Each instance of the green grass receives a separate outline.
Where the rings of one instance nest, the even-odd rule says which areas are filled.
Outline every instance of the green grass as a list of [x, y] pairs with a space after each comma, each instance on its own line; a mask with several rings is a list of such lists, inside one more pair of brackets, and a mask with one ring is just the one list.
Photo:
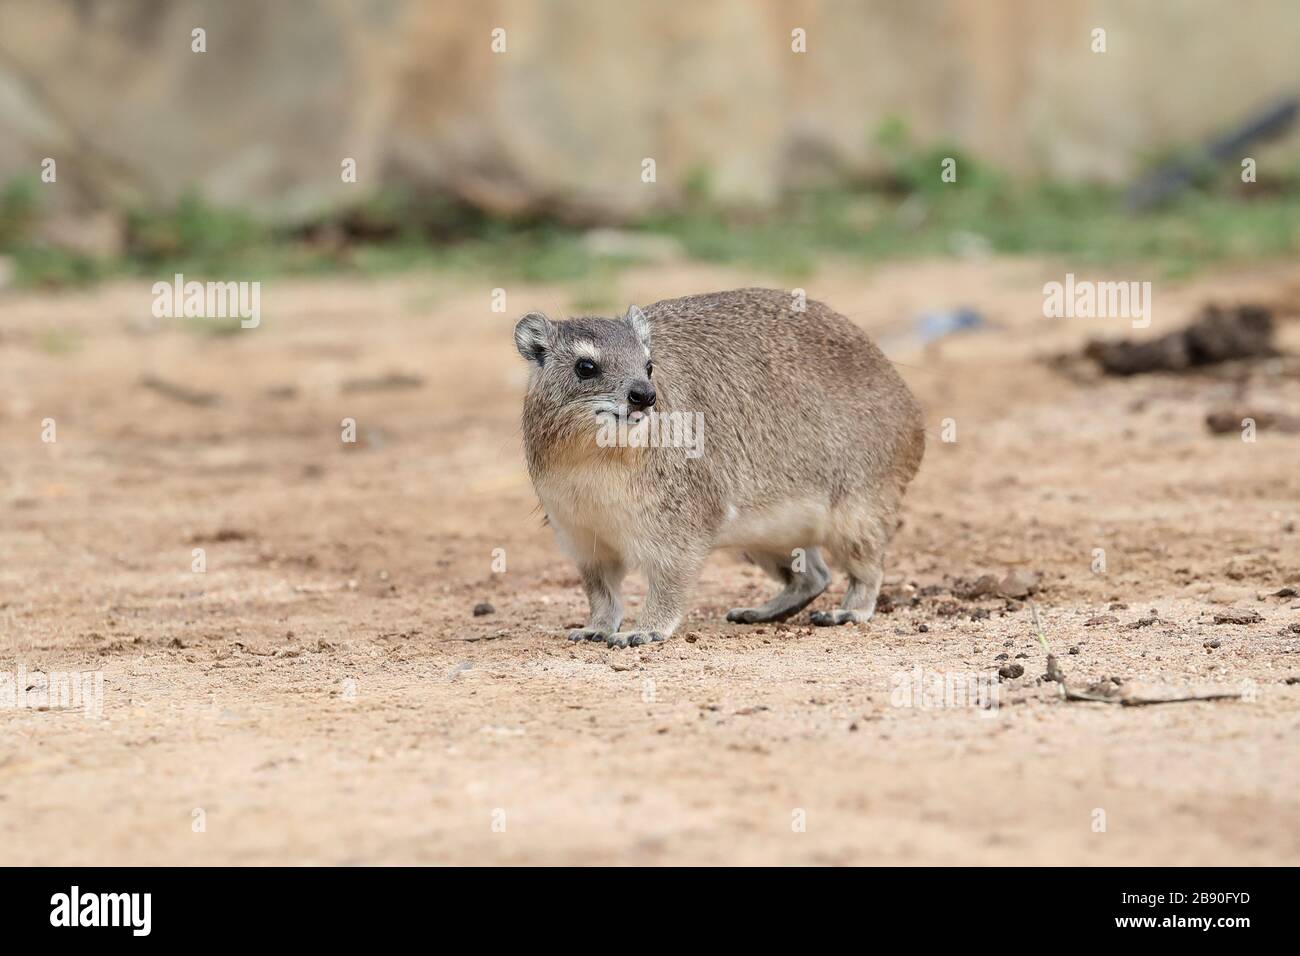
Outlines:
[[[1231, 167], [1204, 178], [1169, 207], [1139, 216], [1126, 212], [1118, 190], [1097, 186], [1023, 182], [983, 166], [956, 149], [942, 146], [913, 149], [901, 123], [886, 123], [874, 137], [886, 172], [874, 180], [791, 195], [771, 212], [726, 209], [711, 200], [708, 170], [693, 171], [682, 210], [654, 214], [628, 228], [674, 237], [690, 258], [759, 269], [790, 280], [806, 277], [830, 257], [871, 264], [893, 259], [961, 255], [975, 249], [1000, 254], [1062, 256], [1079, 265], [1142, 264], [1169, 276], [1181, 276], [1215, 262], [1275, 258], [1300, 252], [1300, 175], [1280, 183], [1243, 186]], [[191, 194], [168, 210], [133, 210], [126, 214], [126, 254], [112, 261], [98, 261], [39, 242], [40, 184], [23, 179], [0, 191], [0, 254], [11, 258], [16, 285], [44, 287], [77, 286], [120, 274], [156, 279], [180, 272], [193, 279], [256, 279], [279, 275], [349, 274], [372, 275], [418, 270], [476, 273], [500, 283], [513, 280], [569, 284], [576, 309], [604, 310], [612, 300], [616, 275], [636, 260], [599, 256], [585, 246], [582, 229], [539, 220], [496, 221], [447, 199], [389, 192], [333, 221], [291, 231], [271, 229], [243, 211], [217, 208]], [[938, 173], [944, 157], [957, 159], [957, 182], [943, 183]]]

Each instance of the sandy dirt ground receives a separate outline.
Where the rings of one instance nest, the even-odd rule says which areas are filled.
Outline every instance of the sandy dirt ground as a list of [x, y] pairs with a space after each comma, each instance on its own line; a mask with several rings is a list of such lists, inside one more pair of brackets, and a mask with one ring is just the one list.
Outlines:
[[[725, 609], [764, 600], [772, 587], [757, 569], [722, 553], [709, 563], [679, 635], [665, 644], [620, 651], [564, 640], [586, 611], [576, 575], [544, 529], [522, 461], [517, 419], [525, 372], [509, 337], [514, 318], [531, 308], [570, 312], [567, 290], [510, 285], [508, 313], [491, 312], [491, 284], [432, 277], [265, 282], [262, 327], [220, 337], [151, 316], [149, 283], [123, 282], [73, 294], [6, 293], [0, 307], [0, 670], [18, 674], [102, 672], [102, 715], [13, 704], [0, 708], [0, 863], [5, 864], [1296, 864], [1300, 855], [1300, 598], [1275, 595], [1300, 584], [1300, 434], [1261, 429], [1254, 442], [1208, 433], [1203, 418], [1218, 406], [1300, 411], [1300, 372], [1285, 358], [1195, 375], [1100, 379], [1044, 361], [1097, 335], [1129, 333], [1126, 320], [1042, 319], [1042, 283], [1066, 272], [1046, 262], [999, 261], [826, 268], [805, 287], [877, 336], [926, 407], [930, 441], [887, 567], [892, 611], [850, 628], [726, 624]], [[1154, 334], [1180, 325], [1208, 299], [1280, 304], [1279, 344], [1300, 352], [1295, 271], [1278, 265], [1155, 284]], [[1032, 601], [1071, 687], [1115, 676], [1131, 687], [1228, 689], [1245, 699], [1133, 707], [1062, 700], [1025, 601], [965, 595], [963, 581], [1016, 571], [1041, 577]], [[626, 273], [616, 285], [619, 303], [774, 281], [770, 276], [682, 263]], [[908, 320], [924, 308], [977, 306], [991, 328], [923, 347], [907, 337]], [[997, 706], [898, 694], [917, 675], [930, 687], [935, 675], [979, 675]], [[211, 396], [187, 401], [142, 383], [148, 376]], [[1258, 612], [1256, 624], [1214, 623], [1227, 607]], [[357, 442], [341, 441], [343, 418], [356, 419]], [[816, 609], [839, 601], [840, 573]], [[987, 680], [1018, 664], [1023, 676]]]

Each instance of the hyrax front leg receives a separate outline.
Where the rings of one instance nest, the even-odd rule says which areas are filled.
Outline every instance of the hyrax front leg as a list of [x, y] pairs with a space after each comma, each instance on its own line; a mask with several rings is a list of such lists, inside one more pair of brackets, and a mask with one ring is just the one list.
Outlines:
[[621, 562], [612, 560], [603, 564], [593, 562], [580, 566], [583, 584], [589, 603], [589, 613], [586, 627], [569, 631], [569, 639], [573, 641], [605, 641], [616, 631], [622, 622], [623, 610], [620, 589], [625, 570]]
[[635, 630], [612, 633], [607, 639], [608, 646], [620, 648], [667, 640], [679, 624], [688, 598], [694, 585], [703, 561], [703, 554], [682, 554], [667, 558], [659, 559], [647, 566], [648, 593], [644, 609], [638, 617]]

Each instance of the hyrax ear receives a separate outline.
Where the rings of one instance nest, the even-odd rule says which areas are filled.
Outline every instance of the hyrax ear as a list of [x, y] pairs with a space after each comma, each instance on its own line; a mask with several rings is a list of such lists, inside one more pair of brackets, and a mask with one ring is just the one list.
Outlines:
[[514, 340], [519, 353], [527, 360], [543, 365], [550, 348], [554, 327], [548, 318], [540, 312], [531, 312], [521, 317], [514, 330]]
[[650, 329], [648, 321], [643, 312], [635, 305], [630, 305], [624, 319], [634, 330], [643, 344], [648, 348], [650, 344]]

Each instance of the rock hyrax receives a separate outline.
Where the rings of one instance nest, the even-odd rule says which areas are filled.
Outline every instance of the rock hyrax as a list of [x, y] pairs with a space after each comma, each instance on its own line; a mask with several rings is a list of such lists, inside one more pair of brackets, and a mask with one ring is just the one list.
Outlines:
[[[514, 329], [515, 345], [531, 366], [523, 413], [525, 452], [534, 487], [561, 546], [576, 561], [591, 606], [587, 625], [568, 634], [572, 640], [599, 640], [618, 648], [666, 639], [676, 630], [705, 557], [715, 548], [736, 548], [783, 584], [779, 594], [758, 607], [732, 609], [726, 619], [743, 623], [781, 620], [801, 611], [827, 588], [831, 576], [820, 550], [824, 547], [850, 577], [841, 607], [811, 614], [817, 626], [869, 620], [882, 583], [885, 549], [897, 524], [901, 499], [924, 454], [924, 428], [920, 407], [892, 365], [862, 330], [823, 304], [809, 300], [801, 310], [787, 291], [742, 289], [662, 301], [613, 319], [588, 317], [553, 322], [537, 311], [524, 316]], [[649, 592], [635, 627], [624, 627], [621, 581], [632, 568], [645, 572]]]

